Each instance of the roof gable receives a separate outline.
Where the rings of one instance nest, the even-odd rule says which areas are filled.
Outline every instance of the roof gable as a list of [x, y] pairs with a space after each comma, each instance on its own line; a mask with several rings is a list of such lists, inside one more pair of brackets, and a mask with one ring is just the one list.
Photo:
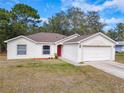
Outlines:
[[20, 38], [23, 38], [35, 43], [37, 43], [35, 41], [26, 37], [22, 35], [18, 36], [14, 38], [4, 41], [6, 43], [11, 41], [16, 40]]
[[100, 32], [95, 34], [94, 34], [84, 39], [79, 41], [79, 43], [86, 40], [96, 36], [100, 35], [110, 41], [116, 44], [116, 41], [115, 41], [109, 37], [104, 34]]
[[88, 46], [111, 46], [116, 45], [114, 43], [104, 37], [100, 35], [96, 35], [96, 36], [90, 38], [82, 41], [81, 44], [85, 46], [85, 45]]
[[84, 41], [89, 39], [98, 35], [100, 35], [114, 43], [116, 43], [116, 42], [107, 36], [100, 32], [97, 33], [89, 35], [86, 35], [80, 36], [71, 40], [70, 40], [65, 43], [80, 43]]

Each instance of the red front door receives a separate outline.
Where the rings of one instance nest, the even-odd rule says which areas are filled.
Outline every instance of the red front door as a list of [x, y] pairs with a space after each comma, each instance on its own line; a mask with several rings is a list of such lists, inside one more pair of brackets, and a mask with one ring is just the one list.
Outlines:
[[57, 54], [60, 58], [61, 57], [61, 53], [62, 45], [58, 45], [57, 48]]

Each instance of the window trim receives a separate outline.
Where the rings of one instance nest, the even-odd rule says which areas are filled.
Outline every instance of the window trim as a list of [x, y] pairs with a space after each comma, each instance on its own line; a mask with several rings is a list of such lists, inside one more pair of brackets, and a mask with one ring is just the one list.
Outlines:
[[[49, 45], [43, 45], [42, 48], [42, 54], [45, 55], [50, 55], [51, 52], [50, 51], [50, 45]], [[44, 51], [44, 48], [46, 46], [48, 46], [49, 48], [49, 49], [45, 49]], [[48, 52], [49, 50], [49, 53], [48, 54], [43, 52], [46, 51]]]
[[[27, 55], [27, 45], [25, 44], [18, 44], [17, 47], [17, 55], [20, 56]], [[19, 54], [19, 50], [18, 47], [20, 46], [25, 46], [25, 54]], [[23, 51], [24, 53], [24, 50]]]

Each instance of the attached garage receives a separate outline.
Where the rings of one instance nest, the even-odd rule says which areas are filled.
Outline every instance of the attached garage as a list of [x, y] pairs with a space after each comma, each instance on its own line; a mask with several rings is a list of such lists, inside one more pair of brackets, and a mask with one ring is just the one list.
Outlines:
[[100, 47], [96, 46], [86, 46], [82, 48], [82, 60], [85, 61], [94, 61], [107, 60], [111, 60], [112, 56], [112, 50], [110, 46], [98, 46]]
[[[80, 36], [73, 39], [72, 40], [70, 40], [65, 43], [63, 48], [64, 50], [64, 47], [66, 48], [67, 46], [72, 46], [73, 44], [76, 45], [77, 48], [75, 48], [73, 47], [73, 50], [72, 50], [72, 48], [68, 48], [68, 50], [65, 51], [63, 51], [64, 55], [66, 55], [68, 53], [69, 56], [71, 56], [71, 57], [69, 57], [69, 60], [73, 62], [79, 63], [83, 61], [93, 62], [92, 61], [100, 61], [101, 62], [101, 61], [106, 61], [107, 60], [107, 61], [114, 61], [115, 60], [115, 44], [117, 43], [113, 40], [111, 38], [107, 37], [107, 36], [100, 32], [100, 33], [92, 34], [92, 35], [87, 35], [87, 36], [85, 35], [85, 36]], [[73, 54], [72, 51], [78, 51], [76, 52], [76, 55]], [[67, 52], [67, 51], [71, 51], [71, 52]], [[73, 58], [75, 58], [75, 60]], [[67, 58], [68, 59], [68, 57]], [[75, 50], [74, 50], [75, 49]]]

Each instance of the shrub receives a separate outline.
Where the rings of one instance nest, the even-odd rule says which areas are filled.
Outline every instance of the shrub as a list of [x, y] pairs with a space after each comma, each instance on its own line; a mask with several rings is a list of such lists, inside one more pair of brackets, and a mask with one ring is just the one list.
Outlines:
[[80, 64], [84, 64], [84, 62], [80, 62]]
[[55, 52], [54, 57], [55, 55], [55, 59], [58, 59], [58, 56]]

